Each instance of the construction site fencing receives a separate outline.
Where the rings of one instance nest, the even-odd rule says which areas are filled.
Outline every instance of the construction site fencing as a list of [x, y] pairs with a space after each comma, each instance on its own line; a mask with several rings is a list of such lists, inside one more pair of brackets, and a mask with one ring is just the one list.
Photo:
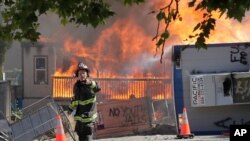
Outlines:
[[[104, 101], [112, 99], [119, 100], [126, 100], [132, 97], [135, 98], [149, 97], [153, 99], [153, 100], [170, 99], [172, 98], [171, 89], [171, 79], [159, 78], [106, 78], [94, 78], [95, 81], [100, 85], [101, 89], [99, 93], [97, 99], [98, 97], [99, 101]], [[53, 77], [53, 97], [57, 99], [63, 98], [69, 98], [73, 96], [73, 86], [76, 81], [76, 77]]]
[[74, 140], [75, 140], [74, 133], [66, 114], [64, 112], [62, 108], [56, 103], [54, 101], [51, 97], [48, 96], [38, 101], [27, 107], [22, 109], [21, 113], [20, 118], [12, 123], [9, 122], [9, 126], [11, 130], [11, 134], [7, 137], [9, 139], [7, 140], [18, 141], [31, 141], [37, 138], [41, 138], [44, 136], [49, 134], [52, 138], [55, 137], [55, 129], [57, 125], [57, 121], [56, 117], [61, 114], [62, 119], [62, 123], [64, 127], [66, 133], [69, 133], [73, 139]]

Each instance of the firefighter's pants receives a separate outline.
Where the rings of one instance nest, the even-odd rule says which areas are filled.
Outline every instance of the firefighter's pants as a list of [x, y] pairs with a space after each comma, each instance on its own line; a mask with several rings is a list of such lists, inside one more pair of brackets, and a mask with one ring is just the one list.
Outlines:
[[78, 135], [79, 139], [79, 141], [92, 141], [93, 127], [93, 123], [85, 123], [78, 121], [76, 123], [75, 130]]

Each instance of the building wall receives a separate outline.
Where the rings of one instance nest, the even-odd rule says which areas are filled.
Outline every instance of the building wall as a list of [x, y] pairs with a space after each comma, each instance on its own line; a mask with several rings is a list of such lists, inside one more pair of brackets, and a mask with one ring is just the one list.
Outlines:
[[0, 81], [0, 111], [3, 115], [4, 114], [5, 117], [10, 118], [11, 112], [11, 98], [10, 85], [10, 81]]
[[14, 42], [11, 46], [7, 51], [5, 55], [5, 58], [3, 66], [4, 66], [4, 71], [8, 71], [16, 69], [20, 70], [21, 68], [21, 52], [20, 43], [18, 42]]
[[[24, 107], [37, 100], [38, 99], [45, 97], [49, 95], [52, 95], [52, 75], [54, 74], [56, 66], [56, 58], [55, 51], [52, 45], [48, 44], [38, 44], [22, 43], [22, 59], [23, 67], [24, 95]], [[35, 83], [35, 57], [38, 56], [43, 56], [47, 57], [47, 61], [46, 65], [47, 69], [47, 83]]]
[[[237, 72], [244, 72], [248, 73], [249, 69], [250, 60], [249, 56], [250, 50], [249, 46], [244, 43], [234, 43], [230, 44], [213, 44], [209, 45], [207, 50], [202, 49], [198, 50], [192, 46], [182, 51], [181, 48], [183, 46], [174, 46], [173, 51], [174, 64], [173, 68], [174, 70], [173, 74], [174, 80], [174, 91], [176, 110], [176, 114], [182, 113], [182, 108], [185, 107], [187, 108], [187, 113], [190, 126], [192, 132], [199, 134], [208, 134], [221, 133], [221, 131], [229, 130], [230, 124], [249, 124], [250, 118], [250, 104], [246, 103], [242, 104], [218, 105], [214, 104], [200, 107], [195, 107], [191, 105], [190, 79], [190, 75], [199, 74], [215, 74]], [[222, 98], [218, 96], [216, 97], [212, 91], [206, 95], [209, 98], [214, 97], [216, 102]], [[176, 66], [178, 63], [178, 59], [174, 58], [180, 56], [180, 66]], [[212, 89], [212, 87], [208, 85], [203, 86]]]

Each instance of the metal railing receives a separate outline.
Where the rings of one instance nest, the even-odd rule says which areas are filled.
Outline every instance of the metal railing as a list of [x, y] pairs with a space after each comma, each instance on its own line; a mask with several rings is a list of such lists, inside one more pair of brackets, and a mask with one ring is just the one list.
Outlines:
[[[171, 80], [169, 79], [155, 78], [146, 79], [124, 78], [94, 78], [95, 81], [100, 85], [101, 89], [101, 90], [98, 95], [99, 99], [102, 101], [113, 99], [116, 99], [123, 100], [135, 97], [136, 98], [147, 97], [145, 96], [150, 97], [153, 99], [168, 99], [172, 98], [171, 87]], [[76, 81], [76, 78], [72, 77], [53, 77], [53, 97], [56, 99], [64, 98], [68, 98], [72, 97], [73, 93], [73, 86]]]

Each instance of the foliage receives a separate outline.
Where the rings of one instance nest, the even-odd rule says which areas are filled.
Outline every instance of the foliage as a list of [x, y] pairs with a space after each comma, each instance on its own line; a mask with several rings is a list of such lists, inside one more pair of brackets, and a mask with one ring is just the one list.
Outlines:
[[11, 121], [16, 122], [22, 119], [23, 115], [22, 111], [19, 109], [14, 110], [16, 111], [12, 111], [11, 116]]
[[[202, 11], [204, 12], [203, 19], [201, 22], [197, 23], [198, 24], [194, 27], [193, 31], [198, 31], [200, 32], [194, 35], [190, 35], [189, 38], [196, 38], [195, 46], [199, 49], [203, 48], [206, 49], [207, 47], [206, 43], [206, 39], [208, 39], [211, 31], [215, 29], [216, 21], [215, 17], [214, 19], [212, 13], [216, 11], [220, 13], [220, 18], [223, 14], [227, 16], [227, 18], [234, 19], [240, 22], [241, 22], [243, 18], [245, 15], [246, 11], [248, 11], [250, 7], [250, 1], [227, 0], [198, 0], [200, 1], [195, 0], [191, 0], [188, 4], [189, 8], [194, 7], [196, 11]], [[170, 23], [177, 20], [182, 20], [181, 16], [179, 13], [179, 6], [180, 0], [169, 0], [169, 3], [164, 7], [160, 9], [157, 13], [156, 18], [158, 22], [157, 32], [155, 37], [152, 39], [157, 41], [156, 45], [157, 47], [162, 49], [161, 60], [160, 60], [162, 63], [162, 57], [164, 52], [164, 48], [165, 42], [169, 37], [170, 35], [168, 29]], [[160, 32], [159, 29], [160, 24], [163, 20], [165, 27], [164, 31]], [[155, 14], [155, 11], [150, 12]]]
[[[65, 25], [68, 23], [73, 23], [77, 25], [86, 25], [86, 26], [90, 25], [96, 27], [101, 24], [105, 24], [105, 20], [110, 17], [114, 15], [114, 13], [111, 9], [111, 5], [101, 0], [73, 0], [69, 1], [65, 0], [41, 0], [37, 1], [31, 0], [0, 0], [1, 8], [1, 12], [3, 20], [0, 27], [0, 38], [6, 41], [11, 41], [12, 39], [17, 40], [21, 40], [26, 39], [31, 41], [35, 41], [39, 38], [40, 34], [37, 30], [39, 26], [38, 18], [43, 14], [47, 14], [48, 11], [54, 12], [58, 15], [60, 19], [62, 24]], [[124, 0], [124, 4], [138, 3], [143, 0]]]

